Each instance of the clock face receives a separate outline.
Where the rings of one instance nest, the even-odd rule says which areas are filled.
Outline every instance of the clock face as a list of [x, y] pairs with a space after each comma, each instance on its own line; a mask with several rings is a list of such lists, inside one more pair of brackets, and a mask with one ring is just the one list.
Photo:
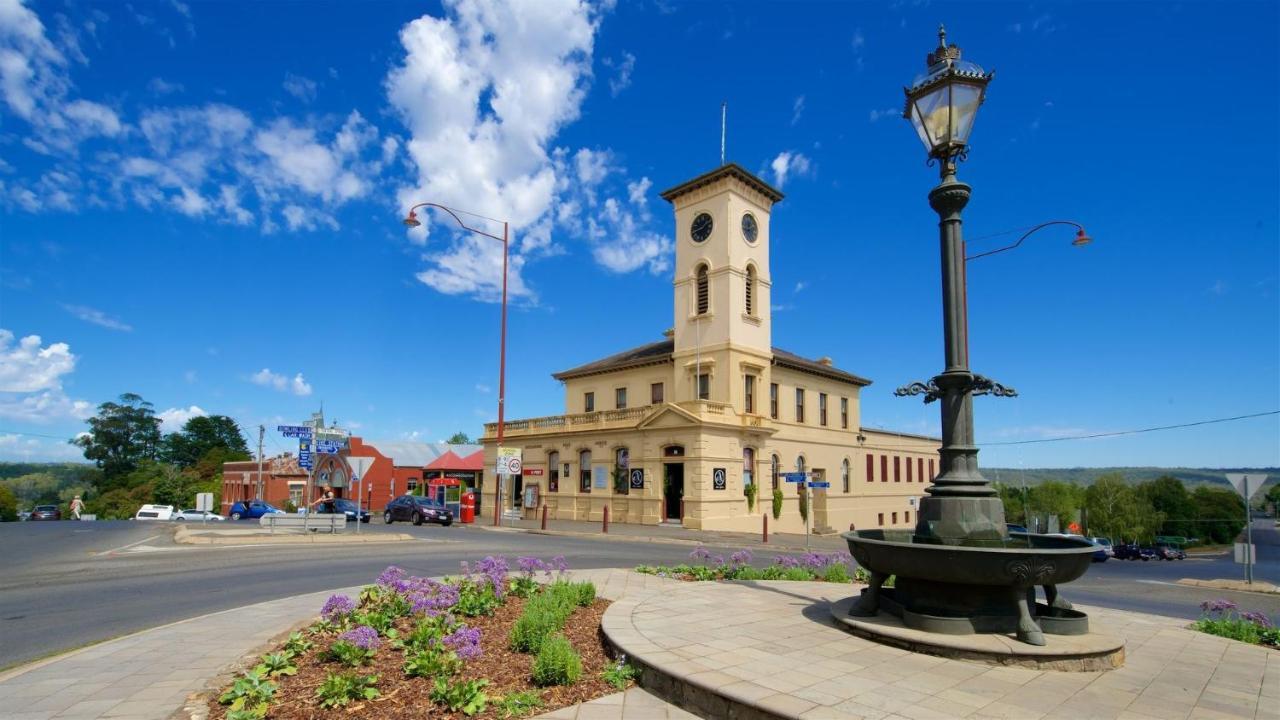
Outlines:
[[752, 214], [746, 212], [742, 219], [742, 230], [744, 238], [750, 243], [754, 243], [758, 235], [758, 225], [756, 220]]
[[713, 225], [713, 221], [711, 215], [707, 213], [700, 213], [694, 219], [691, 225], [691, 236], [694, 242], [700, 243], [705, 241], [711, 233]]

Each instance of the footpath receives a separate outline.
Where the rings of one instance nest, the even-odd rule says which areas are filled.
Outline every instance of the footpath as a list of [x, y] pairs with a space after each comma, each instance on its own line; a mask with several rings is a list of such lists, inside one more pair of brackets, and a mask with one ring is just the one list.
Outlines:
[[[766, 543], [762, 532], [736, 532], [695, 530], [672, 524], [644, 525], [626, 523], [610, 524], [606, 535], [601, 522], [558, 520], [548, 520], [546, 530], [541, 529], [541, 520], [503, 518], [501, 527], [492, 526], [491, 517], [482, 522], [479, 518], [473, 528], [490, 531], [514, 531], [561, 536], [601, 538], [649, 543], [665, 543], [695, 546], [702, 544], [713, 547], [794, 552], [806, 550], [806, 538], [804, 534], [770, 532]], [[829, 552], [848, 551], [847, 542], [838, 533], [822, 535], [808, 535], [807, 548], [813, 551]]]

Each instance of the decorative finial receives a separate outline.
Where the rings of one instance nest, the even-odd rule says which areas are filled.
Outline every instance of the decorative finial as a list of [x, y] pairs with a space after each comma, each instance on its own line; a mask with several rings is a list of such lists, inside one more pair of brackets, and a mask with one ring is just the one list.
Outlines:
[[940, 24], [938, 31], [939, 45], [935, 50], [927, 55], [926, 62], [927, 66], [931, 67], [939, 62], [960, 60], [961, 52], [959, 47], [955, 45], [948, 46], [946, 42], [946, 32], [944, 24]]
[[939, 43], [939, 48], [946, 48], [946, 43], [945, 39], [946, 37], [946, 32], [944, 24], [940, 23], [938, 31]]

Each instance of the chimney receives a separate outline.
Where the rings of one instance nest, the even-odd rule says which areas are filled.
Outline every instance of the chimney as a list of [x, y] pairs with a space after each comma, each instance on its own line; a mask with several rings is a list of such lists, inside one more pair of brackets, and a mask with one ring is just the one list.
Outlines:
[[663, 332], [664, 338], [669, 339], [674, 338], [674, 328], [669, 328]]
[[833, 364], [832, 358], [828, 356], [824, 356], [819, 358], [817, 362], [822, 365], [830, 368]]

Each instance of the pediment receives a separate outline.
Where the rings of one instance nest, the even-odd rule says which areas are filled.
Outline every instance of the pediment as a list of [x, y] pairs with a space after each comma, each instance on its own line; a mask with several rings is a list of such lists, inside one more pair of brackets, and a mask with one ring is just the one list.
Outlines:
[[667, 404], [660, 408], [640, 422], [637, 427], [641, 429], [657, 428], [686, 427], [703, 424], [701, 420], [695, 415], [675, 405]]

